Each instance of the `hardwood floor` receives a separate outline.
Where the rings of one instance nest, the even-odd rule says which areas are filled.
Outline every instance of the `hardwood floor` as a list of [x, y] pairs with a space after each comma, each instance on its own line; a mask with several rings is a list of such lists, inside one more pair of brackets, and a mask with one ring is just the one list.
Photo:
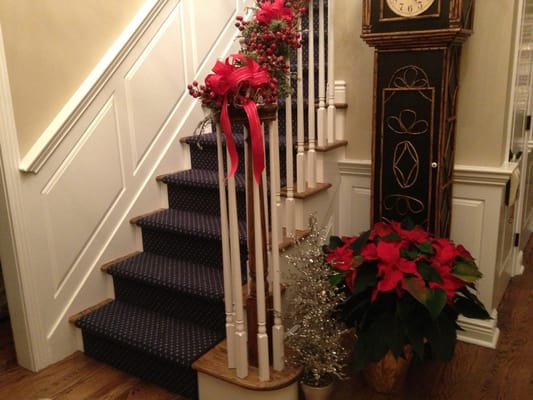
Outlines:
[[[512, 279], [506, 293], [499, 312], [500, 339], [496, 350], [458, 342], [454, 359], [450, 363], [430, 362], [421, 367], [411, 367], [405, 389], [402, 393], [388, 396], [375, 393], [365, 385], [358, 376], [339, 383], [330, 400], [427, 400], [528, 400], [533, 398], [533, 237], [525, 252], [525, 273]], [[33, 373], [17, 366], [9, 322], [0, 320], [0, 399], [13, 400], [42, 400], [46, 399], [63, 400], [99, 399], [114, 400], [185, 400], [180, 397], [78, 353], [37, 373]], [[219, 400], [231, 400], [221, 396]]]

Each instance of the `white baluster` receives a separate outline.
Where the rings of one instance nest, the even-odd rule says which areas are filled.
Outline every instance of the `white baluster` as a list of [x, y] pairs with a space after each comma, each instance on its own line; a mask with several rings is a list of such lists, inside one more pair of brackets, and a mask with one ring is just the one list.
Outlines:
[[335, 100], [334, 60], [334, 13], [332, 8], [333, 6], [332, 1], [328, 0], [328, 55], [327, 59], [328, 65], [328, 71], [327, 75], [328, 79], [328, 98], [327, 121], [327, 139], [328, 143], [334, 143], [336, 139], [335, 136], [335, 115], [336, 111]]
[[293, 175], [294, 177], [293, 156], [293, 144], [292, 121], [292, 96], [289, 94], [286, 98], [286, 189], [287, 189], [285, 205], [285, 211], [286, 219], [285, 217], [286, 235], [290, 237], [295, 235], [295, 211], [294, 188]]
[[[237, 209], [235, 178], [231, 177], [228, 180], [229, 229], [230, 235], [232, 239], [230, 243], [232, 267], [232, 281], [234, 309], [235, 314], [234, 319], [235, 326], [234, 345], [236, 372], [237, 377], [244, 378], [248, 376], [248, 361], [247, 334], [245, 329], [242, 284], [239, 231]], [[227, 154], [228, 171], [229, 171], [231, 162], [229, 154]]]
[[[305, 150], [304, 115], [303, 82], [303, 51], [301, 47], [297, 51], [297, 88], [296, 92], [297, 98], [297, 192], [303, 192], [306, 190], [305, 173]], [[301, 31], [301, 20], [298, 26], [299, 31]]]
[[314, 36], [313, 23], [314, 13], [313, 0], [309, 0], [308, 17], [309, 22], [308, 27], [308, 99], [308, 146], [309, 146], [307, 154], [307, 186], [313, 189], [316, 185], [316, 150], [315, 111], [315, 94], [314, 83], [315, 79], [314, 68]]
[[217, 124], [216, 134], [217, 142], [217, 158], [219, 191], [220, 203], [221, 227], [222, 250], [223, 262], [224, 295], [226, 322], [226, 341], [228, 360], [228, 368], [235, 368], [235, 361], [234, 338], [235, 332], [234, 315], [232, 293], [232, 269], [230, 251], [230, 242], [229, 233], [227, 199], [225, 185], [223, 162], [223, 151], [220, 125]]
[[319, 102], [317, 113], [317, 128], [318, 146], [325, 146], [327, 138], [326, 135], [326, 120], [327, 116], [326, 103], [326, 93], [325, 70], [325, 43], [324, 36], [325, 38], [324, 19], [324, 0], [319, 0], [319, 47], [318, 52], [319, 86], [318, 90], [319, 90], [318, 96]]
[[258, 375], [260, 381], [268, 381], [270, 377], [268, 341], [268, 335], [266, 327], [266, 301], [263, 258], [263, 252], [264, 250], [262, 226], [260, 187], [255, 182], [253, 185], [254, 218], [255, 254], [257, 310], [257, 335], [258, 365]]
[[278, 120], [271, 123], [269, 128], [270, 136], [270, 182], [271, 192], [270, 196], [272, 229], [271, 232], [271, 253], [270, 257], [271, 261], [272, 290], [273, 300], [274, 323], [272, 328], [273, 364], [273, 369], [281, 372], [284, 368], [284, 328], [282, 323], [281, 302], [281, 280], [280, 273], [279, 244], [280, 240], [279, 229], [280, 224], [278, 210], [279, 192], [275, 193], [274, 188], [278, 188], [280, 179], [279, 172], [279, 143]]

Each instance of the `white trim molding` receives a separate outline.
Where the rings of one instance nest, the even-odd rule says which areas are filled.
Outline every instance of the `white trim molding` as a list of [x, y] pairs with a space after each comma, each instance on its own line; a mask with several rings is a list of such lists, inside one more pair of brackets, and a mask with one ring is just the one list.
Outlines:
[[[0, 248], [19, 363], [30, 370], [39, 370], [81, 348], [80, 332], [68, 322], [68, 317], [114, 295], [112, 281], [98, 268], [104, 263], [142, 248], [140, 230], [129, 223], [131, 218], [168, 205], [165, 186], [156, 181], [155, 176], [188, 168], [190, 163], [187, 148], [180, 143], [180, 138], [191, 135], [204, 114], [197, 101], [188, 95], [187, 84], [208, 74], [216, 60], [223, 58], [238, 46], [234, 24], [236, 15], [243, 11], [243, 1], [199, 2], [195, 0], [149, 0], [122, 35], [57, 116], [21, 163], [3, 48], [0, 47], [0, 230], [2, 237]], [[205, 29], [208, 20], [210, 29]]]
[[[488, 167], [464, 165], [456, 165], [454, 169], [454, 185], [451, 238], [458, 243], [462, 243], [475, 257], [483, 276], [477, 285], [479, 297], [491, 314], [493, 319], [486, 321], [461, 318], [459, 322], [465, 330], [459, 334], [460, 340], [488, 347], [495, 347], [499, 336], [496, 309], [505, 289], [510, 275], [508, 271], [516, 261], [514, 246], [509, 245], [512, 241], [512, 229], [508, 228], [507, 214], [509, 210], [505, 203], [506, 186], [517, 164], [507, 163], [499, 167]], [[347, 159], [338, 163], [341, 176], [341, 183], [338, 210], [338, 235], [352, 235], [370, 227], [371, 185], [372, 166], [370, 160]]]
[[[37, 282], [28, 265], [28, 257], [30, 253], [30, 247], [28, 235], [31, 226], [23, 209], [22, 189], [17, 166], [19, 156], [14, 113], [12, 103], [4, 49], [2, 31], [0, 26], [0, 237], [0, 257], [4, 266], [3, 271], [12, 329], [18, 363], [27, 369], [36, 370], [47, 358], [47, 347], [44, 340], [42, 320], [39, 310], [39, 300], [36, 289]], [[33, 329], [28, 329], [31, 323]]]
[[38, 173], [44, 164], [65, 138], [90, 105], [101, 91], [117, 69], [127, 56], [129, 52], [137, 43], [147, 29], [169, 0], [147, 0], [138, 13], [78, 89], [68, 101], [39, 138], [20, 162], [19, 169], [25, 172]]

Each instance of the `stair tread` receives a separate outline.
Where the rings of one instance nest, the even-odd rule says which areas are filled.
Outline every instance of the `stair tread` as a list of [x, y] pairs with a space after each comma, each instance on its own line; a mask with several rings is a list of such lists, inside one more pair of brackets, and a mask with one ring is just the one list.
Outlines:
[[[210, 215], [183, 210], [175, 209], [165, 209], [160, 211], [153, 213], [138, 219], [136, 222], [139, 226], [149, 228], [162, 230], [177, 233], [195, 236], [204, 238], [217, 240], [221, 239], [221, 228], [219, 216]], [[239, 221], [239, 235], [241, 240], [245, 240], [246, 236], [246, 225], [245, 221]]]
[[[190, 169], [164, 175], [161, 179], [166, 184], [184, 185], [189, 186], [211, 188], [218, 188], [219, 183], [218, 178], [218, 171], [202, 169]], [[235, 182], [237, 190], [244, 190], [245, 186], [245, 178], [243, 174], [237, 173], [235, 175]]]
[[207, 266], [147, 252], [142, 252], [126, 259], [120, 261], [108, 267], [106, 271], [114, 277], [129, 279], [142, 282], [152, 286], [156, 286], [189, 295], [219, 301], [224, 298], [223, 285], [223, 272], [221, 268], [217, 268], [213, 266]]
[[[200, 145], [198, 146], [207, 145], [212, 146], [216, 145], [216, 133], [203, 133], [205, 134], [185, 137], [182, 140], [186, 143], [192, 146], [195, 145]], [[240, 147], [244, 146], [245, 140], [243, 134], [238, 132], [234, 132], [233, 136], [236, 146]], [[279, 135], [278, 141], [281, 146], [285, 146], [285, 135]], [[269, 140], [268, 133], [264, 138], [267, 146], [268, 146]]]
[[76, 325], [81, 328], [87, 333], [110, 340], [170, 362], [183, 366], [190, 366], [193, 362], [223, 339], [223, 332], [216, 332], [200, 326], [189, 321], [181, 320], [123, 302], [115, 300], [82, 317], [76, 321]]

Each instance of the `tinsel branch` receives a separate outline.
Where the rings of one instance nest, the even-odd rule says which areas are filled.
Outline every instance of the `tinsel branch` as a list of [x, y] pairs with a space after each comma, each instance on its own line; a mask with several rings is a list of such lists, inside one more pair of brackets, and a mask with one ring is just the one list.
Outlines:
[[327, 240], [325, 229], [318, 229], [316, 217], [310, 216], [310, 233], [305, 237], [296, 243], [295, 254], [287, 256], [291, 271], [290, 297], [287, 317], [289, 323], [294, 325], [287, 332], [286, 341], [291, 350], [289, 361], [304, 367], [302, 381], [313, 386], [320, 386], [334, 377], [345, 378], [344, 371], [349, 349], [343, 346], [342, 339], [347, 328], [333, 316], [337, 305], [345, 300], [345, 294], [330, 283], [331, 267], [325, 262], [322, 247]]

